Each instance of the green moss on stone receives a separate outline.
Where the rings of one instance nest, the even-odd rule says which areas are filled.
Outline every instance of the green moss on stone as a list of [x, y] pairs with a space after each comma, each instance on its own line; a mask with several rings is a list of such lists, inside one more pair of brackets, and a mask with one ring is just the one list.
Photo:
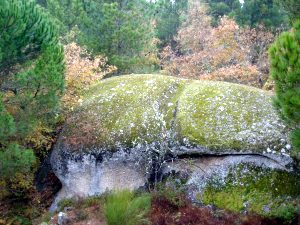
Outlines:
[[291, 220], [295, 215], [297, 207], [300, 205], [300, 176], [295, 174], [289, 173], [285, 171], [266, 169], [247, 164], [249, 165], [240, 165], [231, 169], [231, 171], [224, 181], [223, 183], [209, 182], [205, 189], [202, 200], [206, 204], [213, 204], [218, 207], [237, 212], [245, 210], [262, 215], [282, 218], [286, 220]]
[[227, 83], [196, 81], [187, 86], [182, 94], [179, 102], [180, 106], [177, 120], [180, 125], [181, 131], [181, 135], [196, 144], [212, 148], [220, 149], [248, 150], [246, 149], [256, 150], [260, 152], [264, 150], [267, 142], [271, 146], [281, 137], [277, 127], [281, 125], [276, 114], [274, 114], [269, 95], [258, 89], [245, 86]]
[[121, 146], [129, 148], [139, 143], [146, 143], [157, 141], [167, 133], [173, 132], [177, 142], [203, 146], [207, 147], [212, 150], [225, 151], [229, 150], [254, 152], [262, 152], [269, 147], [273, 150], [280, 150], [286, 143], [285, 127], [280, 121], [272, 107], [270, 97], [267, 93], [258, 89], [245, 86], [221, 82], [194, 81], [159, 75], [128, 75], [112, 78], [101, 81], [88, 92], [82, 104], [68, 120], [63, 133], [66, 141], [73, 146], [72, 150], [81, 149], [102, 148], [108, 150], [113, 150]]

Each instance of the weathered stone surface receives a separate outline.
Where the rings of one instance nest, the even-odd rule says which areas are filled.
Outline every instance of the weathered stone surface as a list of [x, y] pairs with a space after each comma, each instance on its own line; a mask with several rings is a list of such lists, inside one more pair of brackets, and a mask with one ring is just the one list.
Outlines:
[[62, 188], [58, 194], [55, 201], [50, 210], [54, 210], [61, 199], [77, 197], [85, 197], [93, 195], [98, 195], [110, 190], [118, 190], [125, 189], [134, 190], [144, 186], [147, 181], [145, 162], [140, 151], [134, 150], [127, 152], [121, 150], [117, 152], [108, 152], [93, 154], [87, 153], [83, 155], [70, 155], [70, 153], [54, 152], [52, 154], [52, 162], [53, 168], [57, 176], [60, 180], [62, 184]]
[[163, 174], [166, 178], [168, 183], [179, 180], [191, 200], [197, 203], [205, 204], [209, 204], [232, 211], [241, 212], [249, 212], [272, 217], [278, 217], [288, 221], [297, 214], [297, 210], [300, 205], [300, 175], [287, 169], [285, 164], [281, 164], [280, 162], [266, 156], [254, 155], [230, 155], [228, 156], [208, 156], [196, 158], [177, 159], [171, 163], [167, 163], [163, 170]]
[[192, 188], [189, 192], [190, 196], [189, 196], [192, 200], [197, 201], [197, 197], [196, 195], [200, 194], [202, 195], [208, 182], [212, 179], [218, 179], [220, 182], [225, 180], [229, 173], [231, 169], [239, 165], [244, 164], [250, 164], [257, 167], [262, 168], [266, 168], [274, 170], [286, 171], [287, 172], [292, 170], [287, 168], [288, 162], [280, 161], [280, 158], [275, 159], [271, 157], [259, 155], [252, 155], [250, 154], [248, 155], [205, 156], [186, 158], [180, 158], [167, 163], [164, 167], [162, 172], [163, 176], [170, 174], [185, 174], [187, 177], [187, 184]]
[[[204, 192], [204, 187], [214, 174], [222, 174], [226, 177], [231, 167], [243, 163], [252, 163], [257, 166], [288, 171], [292, 161], [289, 155], [291, 147], [287, 139], [287, 129], [278, 117], [271, 104], [271, 97], [267, 92], [247, 86], [219, 82], [193, 81], [158, 75], [132, 75], [106, 79], [91, 89], [80, 106], [68, 120], [54, 149], [51, 158], [52, 167], [63, 186], [53, 206], [62, 198], [100, 194], [107, 190], [118, 189], [136, 189], [145, 185], [153, 174], [153, 168], [155, 164], [161, 163], [160, 173], [167, 174], [171, 171], [186, 171], [189, 175], [190, 197], [195, 199], [197, 194]], [[193, 162], [196, 166], [186, 162], [186, 158], [195, 158]], [[172, 164], [172, 158], [178, 158]]]
[[103, 81], [91, 89], [76, 112], [68, 119], [60, 140], [64, 148], [68, 147], [69, 151], [78, 152], [89, 152], [94, 149], [109, 151], [116, 151], [121, 148], [130, 148], [137, 145], [157, 141], [163, 134], [173, 138], [174, 144], [189, 147], [193, 146], [208, 152], [255, 152], [262, 153], [267, 150], [279, 152], [283, 149], [288, 153], [286, 128], [278, 117], [271, 104], [271, 96], [262, 90], [246, 86], [221, 82], [193, 81], [158, 75], [131, 75], [112, 78]]

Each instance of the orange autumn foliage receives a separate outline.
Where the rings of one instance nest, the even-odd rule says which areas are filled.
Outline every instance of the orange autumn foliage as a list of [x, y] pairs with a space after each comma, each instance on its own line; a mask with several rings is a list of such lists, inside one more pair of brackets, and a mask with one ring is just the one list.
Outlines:
[[200, 79], [207, 80], [212, 80], [223, 81], [242, 84], [249, 85], [257, 87], [262, 87], [263, 83], [262, 79], [260, 77], [261, 75], [256, 66], [252, 66], [252, 65], [248, 66], [238, 65], [234, 65], [227, 67], [223, 67], [211, 73], [207, 74], [203, 74]]
[[105, 57], [101, 56], [97, 56], [93, 57], [87, 50], [73, 42], [65, 46], [64, 45], [66, 68], [66, 89], [64, 97], [62, 99], [64, 111], [72, 111], [74, 107], [82, 101], [82, 96], [86, 90], [88, 90], [91, 85], [101, 80], [104, 76], [117, 70], [117, 68], [113, 66], [108, 65]]
[[188, 11], [187, 18], [179, 30], [176, 39], [178, 45], [175, 50], [168, 46], [160, 53], [163, 70], [169, 74], [174, 76], [187, 77], [195, 79], [215, 80], [226, 81], [250, 85], [257, 87], [262, 87], [268, 78], [268, 61], [267, 50], [269, 45], [274, 39], [274, 35], [261, 27], [254, 29], [239, 27], [235, 21], [227, 17], [221, 18], [218, 27], [211, 27], [211, 17], [207, 14], [207, 10], [206, 6], [196, 1]]

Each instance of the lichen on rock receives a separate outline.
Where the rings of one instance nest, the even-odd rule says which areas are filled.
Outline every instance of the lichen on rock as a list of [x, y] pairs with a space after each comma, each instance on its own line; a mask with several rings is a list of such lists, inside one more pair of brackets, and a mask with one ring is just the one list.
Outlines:
[[278, 153], [283, 149], [286, 154], [291, 149], [284, 149], [287, 144], [287, 129], [278, 117], [271, 104], [271, 96], [266, 92], [255, 88], [222, 82], [200, 81], [194, 81], [159, 75], [129, 75], [112, 78], [102, 81], [90, 90], [82, 104], [68, 120], [62, 134], [64, 143], [73, 146], [69, 149], [88, 151], [93, 148], [104, 149], [108, 151], [117, 151], [120, 146], [130, 148], [142, 142], [154, 142], [162, 132], [171, 132], [179, 145], [205, 148], [209, 151], [221, 152], [251, 152], [262, 153], [268, 149]]

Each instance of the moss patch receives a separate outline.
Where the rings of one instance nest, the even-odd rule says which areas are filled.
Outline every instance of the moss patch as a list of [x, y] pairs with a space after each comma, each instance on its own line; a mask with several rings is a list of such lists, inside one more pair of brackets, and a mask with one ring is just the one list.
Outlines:
[[245, 151], [249, 149], [252, 151], [262, 152], [270, 146], [273, 148], [278, 145], [282, 137], [282, 130], [283, 126], [274, 112], [271, 103], [271, 97], [265, 92], [258, 89], [245, 86], [227, 83], [195, 81], [186, 87], [180, 98], [179, 102], [180, 106], [177, 120], [181, 128], [181, 135], [193, 143], [210, 148], [221, 149], [233, 149], [239, 151]]
[[281, 218], [286, 220], [290, 220], [295, 216], [297, 208], [300, 204], [300, 176], [295, 174], [277, 170], [265, 169], [248, 164], [244, 164], [231, 169], [231, 171], [224, 181], [218, 182], [213, 181], [209, 182], [204, 192], [203, 199], [202, 199], [205, 204], [213, 204], [218, 207], [237, 212], [245, 210], [262, 215]]
[[84, 144], [88, 146], [92, 144], [108, 149], [114, 149], [120, 146], [131, 147], [142, 140], [145, 142], [151, 142], [157, 139], [162, 130], [169, 129], [171, 119], [176, 100], [175, 95], [179, 89], [184, 86], [185, 82], [178, 79], [172, 78], [165, 79], [161, 76], [156, 76], [146, 75], [140, 76], [136, 75], [132, 76], [116, 77], [105, 80], [91, 89], [82, 105], [70, 119], [69, 119], [65, 135], [72, 141], [74, 140], [76, 144]]
[[63, 135], [67, 144], [71, 145], [73, 150], [83, 149], [88, 150], [92, 148], [111, 150], [115, 150], [121, 147], [129, 148], [142, 143], [147, 143], [160, 140], [162, 136], [172, 133], [172, 137], [176, 137], [178, 143], [203, 146], [213, 150], [223, 151], [227, 150], [261, 152], [266, 151], [269, 147], [270, 151], [281, 151], [286, 144], [286, 136], [285, 127], [278, 118], [271, 104], [270, 96], [265, 92], [258, 89], [245, 86], [221, 82], [212, 82], [194, 81], [159, 75], [127, 75], [103, 80], [89, 91], [81, 105], [67, 122]]

